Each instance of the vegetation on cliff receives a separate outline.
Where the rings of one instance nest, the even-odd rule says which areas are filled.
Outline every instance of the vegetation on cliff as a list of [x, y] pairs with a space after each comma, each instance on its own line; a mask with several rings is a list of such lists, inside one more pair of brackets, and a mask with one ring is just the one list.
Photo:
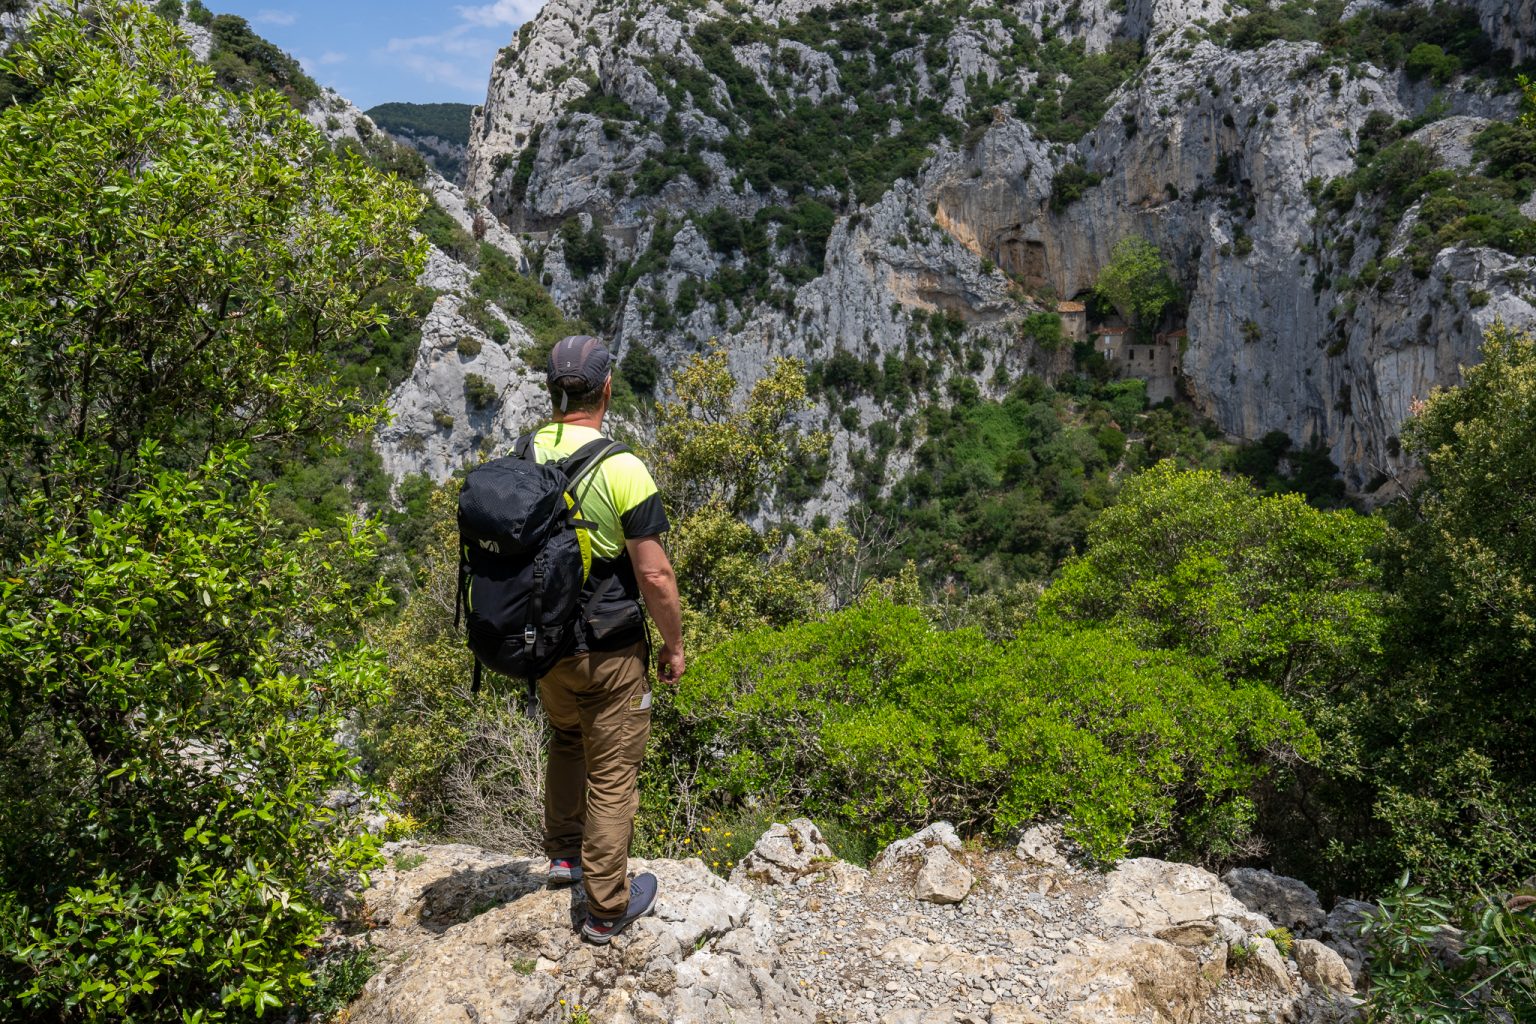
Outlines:
[[383, 594], [366, 564], [378, 532], [367, 524], [292, 537], [250, 468], [253, 460], [348, 436], [378, 413], [339, 370], [342, 349], [385, 321], [392, 304], [375, 290], [420, 268], [421, 252], [407, 230], [421, 201], [410, 187], [340, 156], [279, 95], [227, 93], [146, 8], [106, 4], [92, 18], [44, 11], [7, 65], [36, 91], [30, 103], [0, 112], [0, 315], [7, 334], [0, 350], [0, 434], [9, 453], [0, 504], [0, 884], [0, 1017], [86, 1020], [242, 1019], [298, 1002], [310, 980], [305, 957], [321, 932], [325, 886], [368, 864], [376, 843], [326, 797], [360, 779], [355, 758], [335, 740], [344, 717], [383, 694], [377, 660], [356, 642], [359, 625], [378, 611]]

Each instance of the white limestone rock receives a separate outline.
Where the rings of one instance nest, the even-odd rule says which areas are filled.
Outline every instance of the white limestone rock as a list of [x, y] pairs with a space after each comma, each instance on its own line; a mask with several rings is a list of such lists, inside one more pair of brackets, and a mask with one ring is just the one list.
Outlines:
[[1312, 936], [1323, 931], [1326, 920], [1318, 895], [1312, 888], [1299, 880], [1260, 869], [1238, 868], [1229, 871], [1221, 878], [1235, 897], [1253, 912], [1264, 915], [1277, 926], [1286, 928], [1298, 936]]
[[1135, 858], [1121, 862], [1107, 877], [1105, 891], [1097, 909], [1098, 920], [1107, 927], [1132, 930], [1147, 935], [1175, 926], [1218, 919], [1240, 920], [1250, 917], [1247, 908], [1235, 898], [1217, 876], [1201, 868], [1146, 858]]
[[913, 894], [918, 900], [939, 904], [953, 904], [962, 902], [970, 892], [974, 882], [974, 874], [953, 856], [947, 847], [935, 844], [927, 849], [913, 886]]
[[748, 879], [772, 885], [788, 885], [836, 860], [815, 824], [808, 819], [798, 818], [786, 824], [774, 823], [758, 840], [751, 851], [732, 870], [733, 883]]
[[1292, 955], [1298, 966], [1302, 979], [1314, 987], [1344, 995], [1353, 995], [1356, 989], [1353, 976], [1342, 955], [1315, 939], [1300, 939], [1295, 942]]
[[385, 849], [421, 859], [406, 871], [384, 869], [364, 896], [370, 919], [381, 924], [369, 937], [386, 955], [384, 963], [349, 1010], [348, 1020], [365, 1024], [492, 1018], [514, 1024], [546, 1020], [561, 1007], [584, 1006], [596, 1021], [747, 1019], [783, 1024], [811, 1024], [816, 1012], [779, 967], [764, 917], [745, 893], [709, 872], [700, 861], [631, 862], [632, 871], [654, 871], [660, 884], [656, 914], [638, 921], [605, 948], [583, 944], [575, 924], [584, 909], [581, 887], [543, 888], [543, 864], [465, 847], [409, 844]]
[[925, 856], [930, 848], [941, 847], [953, 852], [958, 852], [963, 849], [963, 843], [953, 825], [948, 822], [936, 822], [908, 837], [892, 842], [878, 855], [872, 864], [872, 870], [877, 871], [887, 870], [896, 867], [904, 861]]

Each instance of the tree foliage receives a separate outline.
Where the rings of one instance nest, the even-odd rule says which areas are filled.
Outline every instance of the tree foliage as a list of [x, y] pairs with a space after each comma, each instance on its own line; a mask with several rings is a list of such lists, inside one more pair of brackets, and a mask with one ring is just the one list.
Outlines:
[[1167, 309], [1180, 301], [1181, 293], [1171, 276], [1167, 262], [1154, 244], [1143, 238], [1132, 236], [1123, 239], [1114, 247], [1110, 261], [1101, 271], [1096, 287], [1097, 292], [1129, 322], [1146, 330], [1155, 329], [1159, 320]]
[[1383, 708], [1380, 811], [1390, 828], [1390, 857], [1403, 858], [1421, 880], [1438, 888], [1518, 880], [1535, 869], [1536, 774], [1526, 742], [1536, 725], [1528, 688], [1536, 657], [1536, 490], [1536, 338], [1497, 324], [1486, 335], [1481, 364], [1466, 369], [1462, 386], [1434, 391], [1403, 432], [1407, 448], [1422, 461], [1426, 479], [1411, 501], [1394, 509], [1396, 525], [1387, 565], [1389, 583], [1402, 602], [1393, 630], [1393, 700]]
[[0, 114], [0, 189], [10, 198], [0, 211], [0, 319], [9, 329], [0, 358], [0, 442], [8, 453], [5, 486], [12, 501], [35, 486], [53, 494], [64, 481], [89, 480], [114, 494], [141, 484], [137, 454], [142, 439], [156, 438], [163, 462], [198, 467], [219, 446], [238, 441], [270, 446], [305, 436], [343, 433], [360, 423], [352, 389], [338, 385], [334, 348], [386, 323], [390, 309], [364, 297], [406, 301], [383, 289], [394, 279], [413, 277], [420, 255], [408, 232], [420, 200], [407, 185], [366, 173], [356, 161], [334, 158], [322, 137], [270, 92], [234, 96], [213, 89], [209, 72], [177, 44], [168, 25], [135, 9], [107, 3], [87, 7], [97, 19], [45, 12], [7, 64], [42, 91], [33, 103]]
[[811, 459], [827, 449], [827, 437], [818, 433], [800, 435], [789, 428], [794, 416], [808, 405], [802, 365], [791, 359], [779, 359], [737, 405], [737, 381], [730, 370], [727, 349], [715, 344], [708, 352], [695, 356], [672, 377], [675, 400], [658, 407], [656, 440], [646, 455], [671, 510], [680, 518], [715, 502], [735, 517], [761, 506], [778, 477], [797, 454]]
[[701, 658], [684, 678], [674, 704], [659, 712], [668, 743], [659, 756], [674, 778], [688, 780], [694, 799], [775, 801], [891, 838], [940, 817], [967, 828], [1001, 833], [1043, 815], [1065, 815], [1071, 834], [1097, 857], [1111, 859], [1133, 849], [1221, 855], [1243, 839], [1252, 819], [1249, 791], [1263, 774], [1268, 752], [1312, 753], [1316, 745], [1293, 711], [1263, 685], [1230, 685], [1192, 657], [1145, 651], [1112, 632], [1027, 631], [1011, 642], [995, 643], [975, 629], [935, 629], [921, 611], [873, 599], [820, 621], [739, 635]]
[[[1492, 1022], [1521, 1022], [1536, 1019], [1536, 906], [1528, 892], [1503, 899], [1484, 894], [1463, 913], [1446, 899], [1429, 895], [1405, 873], [1394, 890], [1379, 900], [1380, 907], [1363, 922], [1362, 932], [1371, 953], [1371, 987], [1366, 1009], [1370, 1020], [1432, 1021], [1436, 1024], [1488, 1024]], [[1446, 942], [1457, 938], [1458, 955], [1446, 956]]]
[[1119, 628], [1144, 645], [1211, 660], [1228, 680], [1261, 682], [1280, 694], [1320, 737], [1324, 755], [1314, 762], [1289, 762], [1269, 780], [1257, 808], [1270, 866], [1349, 891], [1367, 877], [1358, 859], [1329, 843], [1350, 847], [1379, 828], [1369, 811], [1375, 789], [1364, 773], [1379, 752], [1371, 749], [1370, 717], [1381, 686], [1383, 639], [1392, 602], [1383, 592], [1377, 554], [1386, 534], [1384, 522], [1349, 511], [1321, 512], [1294, 494], [1262, 496], [1250, 484], [1205, 471], [1184, 472], [1165, 462], [1127, 481], [1117, 502], [1091, 524], [1086, 553], [1068, 563], [1040, 601], [1041, 618]]
[[1249, 485], [1205, 470], [1183, 471], [1165, 461], [1128, 481], [1115, 505], [1101, 513], [1089, 528], [1087, 551], [1067, 564], [1042, 599], [1043, 615], [1121, 627], [1151, 646], [1179, 649], [1216, 659], [1230, 679], [1258, 679], [1293, 697], [1331, 690], [1342, 681], [1364, 676], [1379, 651], [1384, 614], [1379, 571], [1372, 557], [1385, 535], [1381, 522], [1348, 511], [1324, 512], [1311, 507], [1297, 495], [1262, 496]]
[[331, 790], [359, 782], [354, 760], [336, 740], [345, 718], [381, 694], [377, 660], [355, 642], [359, 625], [384, 599], [369, 563], [378, 531], [363, 524], [297, 536], [276, 517], [250, 466], [306, 444], [333, 445], [374, 420], [371, 404], [338, 370], [339, 352], [387, 321], [387, 283], [416, 276], [422, 256], [409, 231], [420, 201], [407, 186], [332, 154], [322, 138], [278, 95], [221, 92], [170, 27], [146, 8], [104, 0], [40, 13], [5, 66], [37, 90], [32, 103], [0, 111], [0, 324], [0, 439], [8, 453], [0, 499], [0, 988], [0, 1016], [21, 1020], [223, 1020], [294, 1004], [310, 982], [304, 958], [319, 936], [325, 886], [369, 861], [374, 843], [325, 801]]

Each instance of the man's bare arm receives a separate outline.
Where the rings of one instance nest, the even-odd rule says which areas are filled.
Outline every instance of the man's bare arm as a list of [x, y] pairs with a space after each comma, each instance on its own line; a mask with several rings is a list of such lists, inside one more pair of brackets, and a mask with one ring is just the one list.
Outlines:
[[687, 669], [683, 646], [680, 602], [675, 573], [659, 536], [652, 536], [627, 539], [626, 544], [646, 606], [662, 637], [663, 645], [659, 655], [659, 674], [663, 681], [675, 683]]

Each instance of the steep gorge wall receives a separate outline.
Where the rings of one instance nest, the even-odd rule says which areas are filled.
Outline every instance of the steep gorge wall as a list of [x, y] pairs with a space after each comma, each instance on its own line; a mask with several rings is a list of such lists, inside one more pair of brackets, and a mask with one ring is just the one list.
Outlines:
[[[1093, 131], [1070, 146], [1044, 140], [1005, 104], [963, 144], [942, 140], [923, 170], [871, 203], [843, 203], [819, 277], [790, 287], [790, 305], [701, 304], [665, 329], [655, 328], [636, 293], [660, 295], [674, 307], [687, 282], [708, 283], [743, 260], [715, 251], [693, 225], [685, 225], [659, 269], [625, 295], [612, 329], [617, 349], [643, 343], [670, 367], [713, 334], [728, 342], [737, 371], [750, 381], [776, 355], [818, 358], [839, 347], [874, 360], [913, 351], [913, 312], [945, 311], [962, 319], [979, 354], [945, 372], [972, 374], [987, 393], [999, 374], [1060, 373], [1071, 366], [1018, 340], [1016, 325], [1035, 305], [1004, 276], [1069, 297], [1088, 289], [1122, 237], [1153, 239], [1178, 270], [1189, 299], [1189, 340], [1180, 362], [1188, 398], [1231, 435], [1255, 439], [1275, 430], [1328, 449], [1357, 493], [1407, 470], [1396, 436], [1415, 398], [1457, 380], [1490, 322], [1536, 323], [1524, 282], [1536, 266], [1493, 250], [1454, 247], [1437, 254], [1427, 279], [1401, 272], [1385, 289], [1338, 289], [1339, 280], [1407, 245], [1413, 213], [1385, 252], [1363, 241], [1343, 267], [1326, 266], [1329, 238], [1308, 185], [1355, 170], [1359, 133], [1372, 111], [1396, 121], [1418, 117], [1439, 101], [1453, 117], [1423, 129], [1423, 140], [1447, 166], [1467, 162], [1467, 132], [1516, 112], [1515, 98], [1467, 78], [1442, 91], [1366, 64], [1338, 83], [1316, 44], [1275, 42], [1260, 50], [1234, 51], [1204, 40], [1201, 22], [1221, 20], [1227, 9], [1207, 0], [1133, 0], [1120, 11], [1089, 1], [1066, 23], [1060, 8], [1031, 0], [1005, 7], [1036, 33], [1047, 19], [1097, 52], [1126, 37], [1143, 42], [1149, 58]], [[690, 41], [699, 23], [733, 17], [716, 4], [687, 11], [554, 0], [504, 54], [472, 132], [467, 191], [514, 228], [548, 229], [573, 216], [624, 228], [611, 234], [614, 262], [634, 260], [652, 244], [661, 215], [720, 208], [745, 217], [787, 197], [753, 190], [714, 148], [729, 129], [702, 104], [669, 97], [658, 60], [710, 77]], [[1022, 96], [1036, 72], [1004, 67], [1008, 32], [981, 10], [941, 39], [903, 53], [912, 93], [961, 117], [972, 92], [1012, 73], [1010, 89]], [[779, 82], [791, 94], [858, 104], [825, 52], [782, 41], [735, 47], [735, 59], [765, 83]], [[704, 183], [682, 174], [653, 195], [636, 195], [621, 186], [667, 144], [656, 129], [670, 114], [710, 171]], [[1522, 55], [1530, 45], [1530, 4], [1483, 1], [1476, 14], [1496, 42]], [[543, 268], [552, 291], [573, 313], [607, 281], [577, 277], [552, 244]], [[1050, 202], [1056, 174], [1075, 162], [1101, 180], [1063, 210]], [[640, 122], [621, 125], [578, 108], [594, 92], [620, 99]], [[770, 24], [789, 23], [817, 4], [758, 4], [752, 14]], [[856, 431], [841, 436], [833, 480], [863, 442]], [[715, 78], [711, 103], [729, 121], [731, 93]], [[863, 420], [889, 414], [865, 398]], [[929, 65], [933, 42], [943, 46], [942, 64]]]

